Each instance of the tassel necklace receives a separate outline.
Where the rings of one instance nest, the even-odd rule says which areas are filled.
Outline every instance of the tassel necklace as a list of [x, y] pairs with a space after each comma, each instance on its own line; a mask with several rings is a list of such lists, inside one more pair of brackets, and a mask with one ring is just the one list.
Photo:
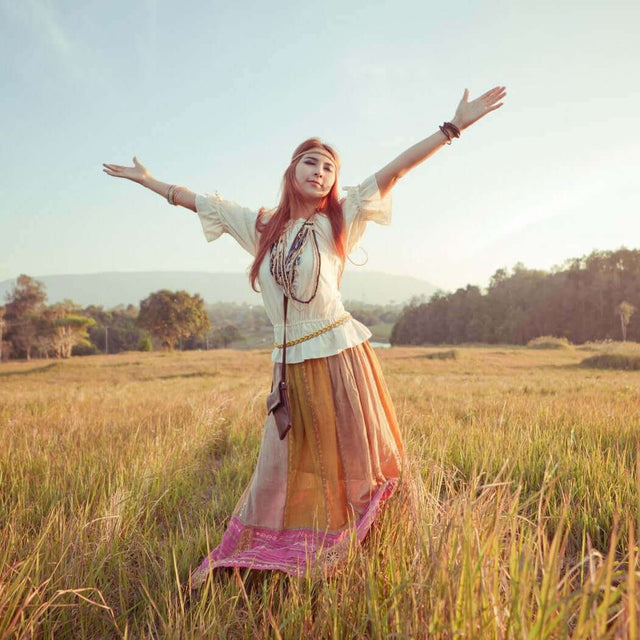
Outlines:
[[[283, 290], [285, 296], [297, 302], [305, 304], [311, 302], [317, 293], [319, 281], [321, 264], [321, 256], [318, 246], [316, 234], [311, 218], [307, 218], [294, 238], [290, 248], [286, 250], [286, 230], [282, 233], [277, 241], [271, 246], [270, 255], [270, 272], [276, 282]], [[299, 284], [299, 267], [304, 250], [310, 243], [313, 257], [312, 278], [314, 284], [312, 294], [306, 299], [301, 299], [295, 294]]]

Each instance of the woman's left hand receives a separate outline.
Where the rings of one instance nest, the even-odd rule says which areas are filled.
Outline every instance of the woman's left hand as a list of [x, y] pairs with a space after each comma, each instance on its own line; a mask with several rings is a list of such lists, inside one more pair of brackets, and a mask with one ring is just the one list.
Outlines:
[[498, 102], [506, 96], [505, 87], [499, 86], [492, 89], [476, 99], [470, 102], [468, 100], [469, 94], [469, 90], [465, 89], [463, 96], [457, 108], [452, 122], [461, 130], [466, 128], [492, 111], [502, 106], [504, 102]]

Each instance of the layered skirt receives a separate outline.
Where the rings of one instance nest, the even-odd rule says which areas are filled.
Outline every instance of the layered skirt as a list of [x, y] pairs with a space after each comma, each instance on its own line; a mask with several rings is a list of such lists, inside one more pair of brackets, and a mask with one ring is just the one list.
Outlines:
[[333, 356], [287, 365], [287, 381], [290, 392], [292, 427], [285, 439], [281, 441], [272, 415], [267, 417], [256, 468], [250, 482], [237, 504], [222, 540], [192, 575], [192, 583], [195, 587], [204, 580], [211, 569], [222, 567], [239, 567], [266, 570], [279, 570], [295, 576], [334, 569], [346, 555], [353, 539], [362, 541], [373, 522], [383, 502], [392, 495], [398, 482], [404, 459], [403, 446], [395, 414], [375, 353], [367, 341]]

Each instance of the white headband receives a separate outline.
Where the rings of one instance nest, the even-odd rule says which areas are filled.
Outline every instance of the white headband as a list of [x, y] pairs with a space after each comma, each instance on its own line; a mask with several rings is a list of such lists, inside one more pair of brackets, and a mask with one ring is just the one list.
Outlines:
[[304, 156], [308, 154], [315, 153], [319, 154], [325, 157], [330, 160], [335, 167], [339, 166], [335, 158], [325, 149], [321, 147], [314, 147], [312, 148], [301, 152], [292, 158], [291, 162], [293, 163]]

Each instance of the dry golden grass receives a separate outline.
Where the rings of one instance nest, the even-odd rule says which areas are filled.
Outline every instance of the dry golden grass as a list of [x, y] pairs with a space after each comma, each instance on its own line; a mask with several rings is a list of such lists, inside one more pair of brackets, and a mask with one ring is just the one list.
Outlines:
[[136, 353], [52, 361], [5, 363], [0, 368], [0, 638], [299, 638], [390, 638], [636, 638], [638, 613], [638, 437], [640, 425], [640, 372], [590, 370], [578, 366], [585, 353], [578, 349], [539, 350], [505, 347], [456, 348], [456, 358], [427, 357], [443, 349], [399, 348], [378, 350], [405, 437], [410, 462], [399, 494], [390, 501], [361, 549], [355, 548], [338, 577], [294, 580], [277, 573], [219, 573], [189, 605], [180, 598], [178, 585], [221, 536], [229, 516], [252, 471], [257, 455], [270, 375], [268, 352]]

